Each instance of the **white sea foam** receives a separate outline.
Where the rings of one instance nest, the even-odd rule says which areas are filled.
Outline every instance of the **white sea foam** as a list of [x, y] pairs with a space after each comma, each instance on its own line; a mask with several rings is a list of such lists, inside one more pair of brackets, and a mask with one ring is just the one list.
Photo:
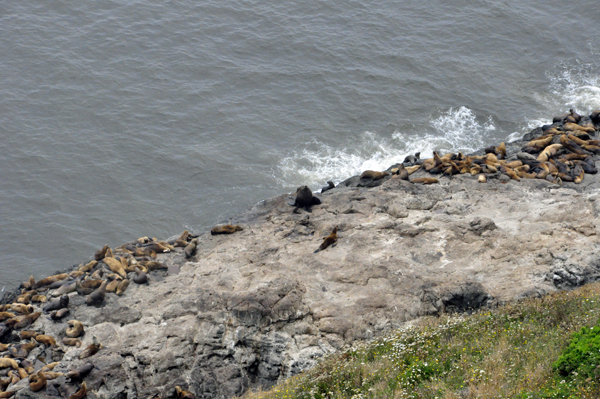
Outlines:
[[306, 184], [315, 188], [322, 186], [326, 181], [331, 179], [336, 183], [365, 170], [384, 170], [394, 163], [402, 162], [405, 156], [421, 151], [421, 157], [431, 157], [433, 150], [444, 152], [471, 152], [484, 147], [484, 138], [496, 128], [490, 116], [483, 122], [478, 121], [474, 112], [465, 106], [457, 108], [452, 108], [431, 119], [427, 131], [406, 132], [398, 131], [393, 133], [391, 137], [387, 138], [372, 132], [365, 132], [360, 136], [359, 140], [343, 147], [332, 147], [313, 139], [301, 150], [295, 152], [282, 160], [275, 174], [289, 185]]
[[592, 110], [600, 109], [600, 68], [592, 64], [573, 64], [559, 63], [554, 70], [548, 73], [548, 77], [550, 80], [550, 90], [535, 95], [535, 99], [541, 104], [541, 111], [546, 114], [540, 118], [533, 119], [528, 122], [528, 127], [533, 128], [550, 122], [553, 115], [558, 115], [568, 111], [571, 107], [581, 114], [589, 114]]

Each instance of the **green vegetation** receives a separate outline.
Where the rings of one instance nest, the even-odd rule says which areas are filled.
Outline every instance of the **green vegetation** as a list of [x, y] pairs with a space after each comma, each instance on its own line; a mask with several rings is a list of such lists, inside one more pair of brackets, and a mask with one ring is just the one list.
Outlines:
[[426, 318], [416, 325], [398, 331], [392, 335], [343, 353], [325, 359], [314, 369], [294, 377], [268, 391], [247, 393], [247, 399], [400, 398], [509, 398], [530, 399], [553, 398], [600, 398], [600, 284], [595, 283], [570, 292], [560, 292], [537, 299], [530, 299], [490, 311], [481, 312], [470, 316], [445, 316], [437, 318]]

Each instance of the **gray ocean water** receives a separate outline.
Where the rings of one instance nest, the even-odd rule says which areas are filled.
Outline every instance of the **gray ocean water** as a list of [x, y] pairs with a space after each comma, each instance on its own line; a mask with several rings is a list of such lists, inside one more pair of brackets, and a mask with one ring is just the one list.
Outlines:
[[0, 2], [0, 289], [13, 287], [33, 273], [37, 278], [86, 260], [105, 243], [114, 247], [143, 235], [165, 238], [188, 228], [198, 233], [247, 209], [263, 199], [295, 190], [302, 183], [317, 189], [330, 179], [338, 182], [365, 169], [384, 169], [413, 151], [468, 150], [519, 137], [529, 129], [574, 106], [581, 114], [600, 107], [600, 16], [596, 1], [473, 0], [378, 2], [321, 0], [267, 2], [218, 0], [70, 1], [25, 0]]

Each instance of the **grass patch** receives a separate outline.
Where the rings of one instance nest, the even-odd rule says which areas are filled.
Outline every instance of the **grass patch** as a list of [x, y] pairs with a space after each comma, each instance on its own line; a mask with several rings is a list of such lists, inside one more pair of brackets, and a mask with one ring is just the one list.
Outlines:
[[600, 315], [600, 284], [594, 283], [573, 291], [560, 292], [468, 316], [446, 316], [422, 319], [417, 325], [399, 330], [393, 334], [344, 353], [325, 358], [316, 368], [281, 383], [268, 391], [250, 392], [245, 395], [246, 399], [267, 399], [384, 398], [429, 398], [433, 399], [470, 398], [514, 398], [525, 399], [558, 398], [600, 398], [600, 327], [598, 323]]

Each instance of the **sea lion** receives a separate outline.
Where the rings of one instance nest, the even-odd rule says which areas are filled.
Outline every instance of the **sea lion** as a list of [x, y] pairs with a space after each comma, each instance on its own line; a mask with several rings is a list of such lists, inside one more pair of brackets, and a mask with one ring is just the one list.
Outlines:
[[76, 281], [76, 290], [79, 296], [85, 296], [91, 294], [94, 290], [94, 288], [84, 288], [82, 284], [78, 281]]
[[60, 377], [64, 375], [64, 373], [56, 372], [42, 372], [42, 373], [46, 379], [47, 380], [53, 380]]
[[118, 280], [119, 279], [115, 279], [108, 283], [106, 287], [106, 291], [112, 293], [116, 292], [116, 289], [118, 285], [122, 279]]
[[66, 332], [66, 336], [72, 338], [76, 338], [84, 334], [84, 327], [82, 323], [80, 321], [76, 320], [70, 320], [69, 319], [68, 324], [72, 328], [67, 328]]
[[34, 287], [35, 285], [35, 280], [33, 275], [31, 275], [28, 280], [29, 281], [21, 283], [21, 287], [25, 289], [29, 289]]
[[228, 224], [226, 225], [216, 226], [211, 229], [211, 235], [226, 234], [232, 234], [238, 231], [242, 231], [244, 229], [240, 226], [238, 225], [234, 225]]
[[26, 339], [33, 338], [40, 333], [34, 331], [28, 330], [22, 330], [19, 334], [20, 338], [22, 339]]
[[147, 250], [152, 251], [156, 253], [166, 253], [172, 251], [170, 250], [175, 248], [170, 247], [166, 242], [164, 243], [155, 242], [151, 242], [142, 246]]
[[196, 396], [192, 393], [189, 391], [183, 390], [180, 386], [176, 386], [175, 388], [177, 396], [177, 399], [196, 399]]
[[80, 277], [84, 275], [85, 273], [85, 272], [78, 270], [76, 270], [69, 273], [69, 277], [74, 278]]
[[50, 336], [40, 334], [35, 337], [35, 340], [40, 343], [42, 343], [47, 346], [56, 346], [56, 342], [54, 338]]
[[8, 358], [0, 358], [0, 369], [4, 368], [8, 368], [10, 367], [16, 370], [17, 369], [19, 368], [19, 365], [16, 360]]
[[65, 345], [70, 346], [75, 346], [78, 348], [82, 345], [81, 340], [77, 338], [71, 338], [65, 337], [62, 339], [62, 343]]
[[50, 285], [53, 283], [64, 280], [68, 277], [68, 273], [61, 273], [61, 274], [50, 276], [36, 282], [33, 288], [38, 288]]
[[53, 370], [54, 368], [60, 364], [60, 362], [53, 362], [47, 364], [40, 369], [40, 371], [45, 372]]
[[103, 249], [98, 250], [94, 255], [94, 259], [95, 261], [99, 261], [103, 259], [110, 248], [109, 248], [108, 244], [105, 245], [101, 248]]
[[311, 208], [313, 205], [317, 205], [321, 204], [321, 200], [318, 197], [314, 196], [312, 192], [308, 186], [302, 186], [297, 189], [295, 198], [293, 202], [288, 201], [289, 205], [296, 207], [295, 211], [299, 208], [304, 208], [307, 212], [311, 212]]
[[190, 242], [184, 249], [185, 258], [188, 259], [192, 258], [196, 253], [198, 242], [198, 238], [193, 238]]
[[57, 310], [64, 308], [67, 308], [69, 303], [69, 296], [67, 295], [62, 295], [59, 299], [51, 302], [44, 306], [42, 310], [47, 313], [52, 311]]
[[324, 239], [322, 243], [318, 249], [313, 252], [316, 253], [320, 251], [325, 249], [336, 242], [337, 240], [337, 225], [328, 236]]
[[485, 175], [484, 174], [480, 174], [482, 175], [479, 175], [478, 180], [481, 183], [486, 183], [487, 181], [487, 179]]
[[404, 166], [412, 166], [416, 164], [417, 164], [420, 159], [420, 152], [418, 152], [413, 155], [409, 155], [405, 157], [404, 161], [401, 163], [405, 164], [409, 164]]
[[99, 343], [98, 342], [95, 336], [93, 338], [93, 343], [91, 344], [79, 354], [79, 359], [83, 359], [95, 355], [103, 346]]
[[600, 110], [594, 110], [590, 115], [590, 119], [591, 119], [593, 123], [597, 125], [600, 124]]
[[115, 258], [104, 258], [103, 261], [108, 266], [110, 270], [118, 274], [123, 278], [127, 278], [127, 274], [120, 260], [118, 260]]
[[146, 284], [148, 283], [148, 279], [147, 274], [143, 272], [138, 269], [137, 271], [136, 269], [136, 276], [135, 276], [131, 279], [137, 284]]
[[66, 377], [72, 381], [80, 381], [86, 376], [93, 370], [94, 366], [93, 364], [88, 362], [84, 364], [76, 369], [69, 371], [66, 375]]
[[439, 183], [439, 180], [434, 178], [422, 177], [420, 178], [416, 178], [410, 181], [413, 183], [415, 183], [430, 184]]
[[106, 290], [105, 290], [107, 283], [105, 280], [100, 287], [90, 294], [86, 296], [86, 303], [88, 306], [97, 305], [101, 304], [104, 300], [105, 298], [105, 294]]
[[115, 294], [119, 296], [123, 295], [129, 284], [129, 280], [125, 279], [122, 281], [121, 281], [117, 287]]
[[54, 311], [50, 314], [50, 318], [55, 321], [59, 320], [69, 315], [70, 314], [70, 310], [67, 308], [64, 308]]
[[18, 303], [14, 303], [10, 305], [12, 310], [25, 315], [32, 313], [34, 309], [32, 305], [27, 305]]
[[80, 267], [79, 270], [85, 273], [87, 273], [91, 272], [98, 263], [98, 261], [94, 260], [93, 260], [88, 263]]
[[147, 270], [152, 271], [161, 270], [165, 269], [164, 270], [168, 269], [168, 266], [159, 262], [155, 261], [143, 261], [138, 263], [140, 264], [138, 265], [146, 267]]
[[46, 387], [47, 382], [45, 376], [40, 372], [30, 375], [29, 378], [29, 385], [30, 389], [34, 392], [37, 392], [41, 390]]
[[91, 279], [89, 280], [85, 280], [81, 283], [82, 287], [86, 288], [90, 288], [95, 289], [99, 287], [103, 282], [103, 280], [101, 279]]
[[557, 153], [563, 147], [562, 144], [552, 144], [548, 146], [540, 153], [540, 154], [537, 159], [538, 161], [543, 162], [547, 162], [549, 158]]
[[17, 316], [13, 313], [7, 312], [0, 312], [0, 321], [3, 321], [12, 318], [16, 317]]
[[81, 399], [85, 397], [87, 393], [87, 389], [86, 382], [84, 381], [81, 386], [80, 389], [71, 395], [70, 395], [68, 399]]
[[25, 316], [17, 321], [12, 328], [17, 329], [22, 329], [27, 327], [37, 320], [37, 319], [41, 314], [41, 312], [36, 312]]
[[177, 245], [179, 244], [188, 242], [190, 238], [190, 235], [188, 230], [185, 230], [180, 236], [174, 239], [166, 241], [171, 245], [178, 246], [183, 246], [181, 245]]
[[360, 179], [366, 179], [379, 180], [385, 177], [390, 175], [390, 173], [386, 171], [380, 172], [381, 171], [366, 170], [360, 175]]
[[40, 294], [32, 296], [31, 301], [31, 302], [36, 303], [43, 303], [47, 302], [47, 297], [43, 295], [38, 295]]
[[335, 184], [330, 180], [328, 181], [327, 182], [327, 186], [323, 186], [321, 189], [321, 193], [323, 193], [331, 189], [335, 188]]
[[4, 399], [5, 398], [11, 398], [17, 392], [15, 391], [3, 391], [5, 392], [0, 392], [0, 398]]
[[421, 165], [413, 165], [415, 166], [411, 166], [405, 167], [405, 169], [408, 173], [410, 175], [417, 171], [417, 170], [421, 168]]

